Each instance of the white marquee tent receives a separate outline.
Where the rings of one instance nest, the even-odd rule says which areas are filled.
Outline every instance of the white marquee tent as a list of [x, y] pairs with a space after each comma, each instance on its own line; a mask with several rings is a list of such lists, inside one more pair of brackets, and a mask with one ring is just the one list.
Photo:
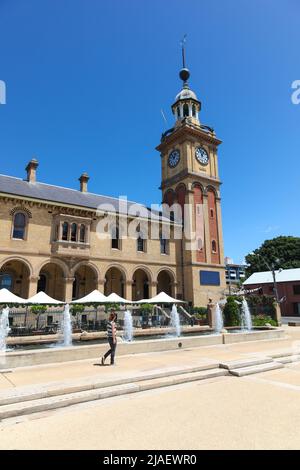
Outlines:
[[4, 288], [0, 290], [0, 305], [15, 304], [22, 304], [22, 305], [27, 303], [27, 300], [23, 299], [24, 298], [19, 297], [8, 290]]
[[187, 303], [183, 301], [173, 298], [164, 292], [160, 292], [159, 294], [149, 299], [143, 299], [139, 301], [138, 301], [134, 303], [141, 304], [145, 304], [143, 303], [152, 304], [166, 304], [171, 303], [169, 304], [180, 303]]
[[79, 299], [69, 302], [72, 304], [103, 304], [112, 302], [104, 295], [104, 294], [97, 290], [93, 291], [87, 295]]
[[62, 305], [66, 302], [59, 301], [49, 296], [44, 292], [41, 291], [39, 292], [24, 302], [27, 304], [31, 304], [31, 305], [35, 304], [44, 305]]

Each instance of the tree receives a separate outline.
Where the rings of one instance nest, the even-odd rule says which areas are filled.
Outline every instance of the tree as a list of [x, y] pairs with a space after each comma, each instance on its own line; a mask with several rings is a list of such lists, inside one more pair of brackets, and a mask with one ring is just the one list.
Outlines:
[[237, 302], [235, 297], [231, 296], [229, 296], [228, 298], [227, 296], [227, 301], [224, 307], [223, 314], [224, 318], [225, 326], [236, 326], [240, 325], [240, 313], [239, 306]]
[[248, 254], [245, 258], [248, 265], [246, 272], [247, 276], [248, 277], [255, 272], [260, 272], [269, 270], [267, 265], [276, 269], [280, 268], [285, 269], [300, 268], [300, 238], [291, 236], [280, 236], [270, 240], [267, 240], [257, 249], [252, 253]]

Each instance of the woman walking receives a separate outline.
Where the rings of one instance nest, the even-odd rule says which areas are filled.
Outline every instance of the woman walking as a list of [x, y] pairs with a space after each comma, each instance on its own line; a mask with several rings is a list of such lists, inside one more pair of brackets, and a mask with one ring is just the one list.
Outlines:
[[107, 325], [107, 336], [110, 347], [110, 348], [104, 355], [101, 359], [101, 364], [104, 365], [106, 357], [107, 358], [110, 354], [111, 358], [111, 365], [114, 365], [114, 361], [116, 348], [117, 344], [116, 331], [116, 325], [115, 323], [116, 315], [113, 309], [109, 315], [109, 319]]

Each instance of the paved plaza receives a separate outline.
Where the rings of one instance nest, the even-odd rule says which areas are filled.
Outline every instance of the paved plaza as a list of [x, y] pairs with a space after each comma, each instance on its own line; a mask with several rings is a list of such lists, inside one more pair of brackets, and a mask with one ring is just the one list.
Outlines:
[[[286, 363], [283, 368], [241, 377], [229, 375], [214, 376], [199, 380], [155, 388], [136, 393], [131, 393], [56, 409], [3, 419], [0, 423], [0, 449], [212, 449], [300, 449], [300, 438], [297, 432], [300, 424], [300, 361]], [[79, 384], [92, 380], [113, 382], [122, 379], [130, 383], [147, 374], [169, 374], [183, 368], [211, 367], [213, 371], [216, 364], [222, 362], [255, 360], [269, 355], [293, 350], [300, 339], [300, 328], [284, 327], [287, 334], [285, 339], [212, 346], [185, 350], [124, 356], [119, 357], [115, 367], [100, 367], [97, 360], [89, 360], [22, 368], [0, 375], [0, 394], [13, 393], [23, 390], [36, 391], [46, 387]]]

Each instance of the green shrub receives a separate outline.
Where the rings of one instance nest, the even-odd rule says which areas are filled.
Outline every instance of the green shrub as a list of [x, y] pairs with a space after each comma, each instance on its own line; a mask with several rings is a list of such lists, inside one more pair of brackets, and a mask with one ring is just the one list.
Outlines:
[[240, 324], [240, 312], [239, 305], [235, 302], [235, 297], [231, 296], [229, 296], [225, 305], [223, 312], [224, 321], [225, 327], [228, 326], [239, 326]]
[[252, 318], [252, 322], [253, 326], [265, 326], [267, 323], [273, 326], [277, 326], [277, 322], [274, 320], [269, 316], [260, 314], [261, 315], [257, 315]]
[[208, 312], [207, 311], [207, 307], [194, 307], [193, 309], [193, 313], [195, 316], [198, 315], [202, 316], [206, 316]]
[[151, 313], [153, 309], [153, 305], [151, 304], [150, 304], [144, 303], [146, 304], [141, 304], [140, 308], [141, 310], [144, 314]]
[[70, 307], [70, 311], [73, 316], [77, 316], [76, 315], [83, 312], [85, 308], [85, 306], [81, 304], [75, 304]]

